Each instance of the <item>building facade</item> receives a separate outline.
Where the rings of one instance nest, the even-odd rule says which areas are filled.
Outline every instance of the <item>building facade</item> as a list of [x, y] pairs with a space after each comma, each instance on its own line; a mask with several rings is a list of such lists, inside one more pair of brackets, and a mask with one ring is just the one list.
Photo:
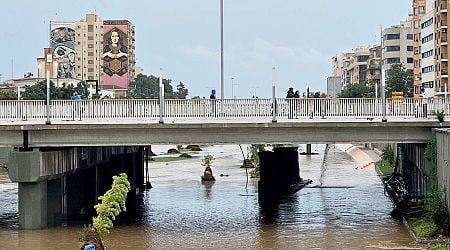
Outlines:
[[349, 52], [340, 53], [332, 58], [332, 67], [333, 77], [339, 77], [341, 80], [341, 87], [342, 89], [349, 85], [364, 83], [368, 83], [379, 84], [381, 72], [381, 46], [373, 46], [356, 48]]
[[448, 58], [449, 50], [448, 45], [449, 35], [447, 31], [449, 25], [448, 10], [448, 0], [434, 0], [434, 15], [435, 55], [435, 87], [436, 95], [441, 96], [447, 94], [448, 90]]
[[[415, 82], [414, 89], [414, 97], [431, 97], [435, 95], [434, 86], [435, 88], [435, 43], [434, 39], [426, 39], [423, 44], [421, 41], [421, 48], [420, 52], [421, 56], [420, 75], [421, 84], [419, 90], [417, 90], [417, 86]], [[421, 28], [421, 34], [423, 38], [428, 37], [435, 37], [434, 28], [435, 24], [434, 17], [434, 0], [428, 0], [426, 7], [426, 14], [422, 16], [420, 24]]]
[[385, 70], [386, 76], [388, 71], [393, 64], [403, 64], [406, 69], [413, 70], [414, 66], [413, 58], [414, 50], [413, 43], [414, 45], [413, 37], [412, 20], [408, 20], [410, 21], [401, 22], [400, 25], [395, 25], [388, 28], [383, 29], [382, 33], [383, 39], [382, 50], [383, 66], [383, 70]]
[[102, 67], [101, 84], [103, 89], [113, 89], [116, 91], [127, 91], [129, 82], [135, 78], [135, 29], [133, 24], [126, 20], [105, 20], [103, 23], [103, 34], [102, 63]]
[[421, 20], [422, 16], [426, 13], [426, 2], [430, 2], [430, 0], [413, 0], [412, 9], [413, 7], [412, 16], [411, 14], [413, 33], [413, 77], [414, 81], [413, 82], [413, 89], [414, 97], [420, 97], [421, 95], [422, 78], [421, 73], [422, 75], [421, 68], [422, 63], [421, 60], [422, 58], [421, 53], [422, 49], [421, 48], [422, 45], [421, 40], [422, 35], [421, 34]]
[[83, 80], [99, 80], [101, 76], [102, 55], [103, 39], [103, 21], [95, 14], [87, 14], [86, 19], [76, 22], [76, 35], [75, 39], [76, 57], [76, 67], [77, 77]]

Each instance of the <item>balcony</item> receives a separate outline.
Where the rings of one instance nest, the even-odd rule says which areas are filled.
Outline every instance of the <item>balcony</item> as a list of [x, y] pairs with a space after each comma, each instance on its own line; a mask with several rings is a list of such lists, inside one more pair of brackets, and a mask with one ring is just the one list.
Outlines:
[[440, 1], [440, 11], [441, 13], [445, 13], [447, 12], [447, 8], [448, 4], [447, 5], [447, 0], [444, 0]]
[[448, 78], [448, 69], [442, 69], [441, 72], [441, 78]]

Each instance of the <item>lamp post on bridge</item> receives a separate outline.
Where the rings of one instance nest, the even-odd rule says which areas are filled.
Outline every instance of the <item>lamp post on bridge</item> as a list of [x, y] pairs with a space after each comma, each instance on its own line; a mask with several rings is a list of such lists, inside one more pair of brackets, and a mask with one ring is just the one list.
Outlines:
[[223, 11], [223, 0], [220, 0], [220, 39], [221, 45], [220, 58], [220, 62], [221, 74], [220, 72], [221, 78], [221, 109], [220, 113], [223, 114], [224, 88], [224, 48], [223, 29], [223, 20], [224, 16]]
[[50, 72], [49, 68], [53, 61], [53, 58], [51, 53], [48, 53], [46, 56], [46, 68], [45, 66], [46, 72], [47, 97], [46, 110], [46, 115], [47, 119], [45, 123], [47, 125], [51, 125], [50, 116]]
[[164, 91], [163, 76], [163, 70], [164, 69], [160, 68], [159, 89], [159, 108], [160, 106], [159, 114], [160, 118], [159, 123], [162, 124], [164, 123], [163, 119], [164, 113]]
[[381, 48], [381, 57], [380, 55], [381, 61], [381, 89], [382, 107], [382, 122], [387, 122], [386, 115], [386, 107], [385, 88], [385, 72], [383, 58], [384, 40], [383, 35], [382, 28], [380, 25]]
[[273, 117], [272, 119], [272, 123], [276, 123], [277, 121], [276, 113], [277, 113], [276, 93], [276, 84], [275, 67], [272, 67], [272, 108]]

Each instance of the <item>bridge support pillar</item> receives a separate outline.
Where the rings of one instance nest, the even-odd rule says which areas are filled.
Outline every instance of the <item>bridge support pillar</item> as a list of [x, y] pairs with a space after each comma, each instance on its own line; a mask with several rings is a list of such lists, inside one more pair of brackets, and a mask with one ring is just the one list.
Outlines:
[[19, 224], [20, 228], [29, 229], [39, 229], [47, 227], [47, 181], [41, 181], [39, 182], [27, 182], [19, 183]]
[[258, 193], [261, 198], [276, 199], [284, 195], [293, 194], [307, 184], [300, 177], [300, 172], [297, 147], [284, 147], [280, 148], [276, 148], [272, 151], [263, 151], [259, 153], [260, 161], [260, 180], [258, 184]]

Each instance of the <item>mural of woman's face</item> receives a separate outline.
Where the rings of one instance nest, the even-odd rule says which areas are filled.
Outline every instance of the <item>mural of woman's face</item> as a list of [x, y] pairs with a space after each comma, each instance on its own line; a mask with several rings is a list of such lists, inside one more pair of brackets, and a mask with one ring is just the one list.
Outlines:
[[112, 44], [118, 44], [119, 40], [119, 35], [117, 31], [113, 31], [112, 33], [111, 31], [111, 40]]

